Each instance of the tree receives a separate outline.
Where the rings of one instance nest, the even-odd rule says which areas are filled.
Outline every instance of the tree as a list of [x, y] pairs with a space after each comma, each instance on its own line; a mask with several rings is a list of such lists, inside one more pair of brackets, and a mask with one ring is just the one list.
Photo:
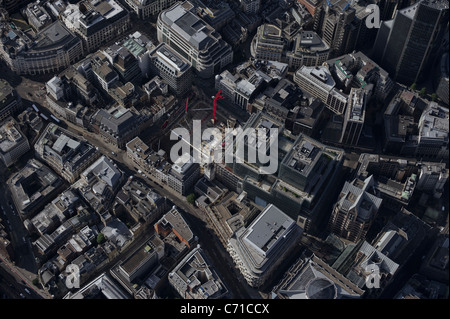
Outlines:
[[192, 205], [196, 204], [195, 203], [195, 201], [196, 197], [194, 193], [192, 193], [186, 196], [186, 198], [187, 202]]
[[38, 278], [34, 278], [32, 282], [36, 287], [39, 287], [39, 282]]
[[420, 90], [419, 94], [421, 97], [425, 97], [426, 93], [426, 88], [424, 87]]
[[103, 233], [100, 232], [97, 236], [97, 243], [100, 244], [104, 243], [106, 240], [106, 238]]
[[432, 93], [431, 98], [433, 102], [437, 100], [437, 94], [436, 93]]
[[414, 91], [416, 89], [417, 85], [415, 82], [410, 86], [410, 90]]

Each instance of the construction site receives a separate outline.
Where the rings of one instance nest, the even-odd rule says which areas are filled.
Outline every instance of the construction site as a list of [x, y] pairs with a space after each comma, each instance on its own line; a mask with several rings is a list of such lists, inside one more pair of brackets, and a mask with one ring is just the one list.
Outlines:
[[[187, 142], [191, 145], [191, 151], [197, 145], [192, 145], [193, 129], [203, 132], [207, 129], [217, 128], [222, 134], [216, 134], [208, 140], [202, 140], [202, 149], [196, 151], [200, 151], [204, 157], [214, 157], [214, 150], [218, 147], [222, 148], [222, 154], [224, 154], [225, 142], [225, 130], [228, 128], [236, 128], [240, 126], [241, 122], [231, 115], [227, 107], [231, 102], [226, 100], [219, 89], [215, 96], [211, 96], [209, 101], [202, 99], [198, 100], [191, 104], [189, 102], [189, 98], [186, 99], [184, 106], [173, 113], [170, 117], [163, 125], [169, 128], [158, 143], [158, 145], [153, 145], [158, 149], [162, 149], [168, 154], [170, 154], [171, 147], [179, 141], [170, 139], [171, 131], [176, 128], [184, 128], [188, 130], [190, 135], [190, 141]], [[200, 122], [200, 127], [194, 127], [194, 125], [199, 125]], [[222, 144], [221, 147], [218, 143]]]

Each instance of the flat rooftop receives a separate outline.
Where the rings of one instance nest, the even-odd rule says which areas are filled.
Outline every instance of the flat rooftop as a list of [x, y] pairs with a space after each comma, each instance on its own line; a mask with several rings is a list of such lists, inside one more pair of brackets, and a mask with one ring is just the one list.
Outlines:
[[145, 263], [150, 258], [156, 253], [157, 253], [164, 249], [164, 244], [159, 238], [154, 236], [150, 240], [137, 250], [120, 265], [123, 270], [129, 274], [134, 272]]
[[172, 209], [172, 210], [165, 214], [158, 223], [161, 223], [164, 227], [168, 222], [171, 226], [173, 230], [174, 229], [182, 238], [188, 242], [190, 242], [194, 237], [194, 235], [192, 231], [185, 220], [181, 215], [178, 210], [174, 209]]
[[12, 149], [19, 144], [23, 142], [25, 138], [20, 130], [20, 129], [16, 122], [13, 118], [10, 118], [0, 124], [0, 152], [5, 153], [9, 152]]
[[160, 16], [163, 22], [165, 23], [191, 45], [198, 50], [202, 50], [206, 48], [210, 42], [218, 41], [211, 35], [215, 30], [191, 11], [192, 6], [189, 2], [179, 3], [165, 11]]
[[247, 231], [247, 235], [244, 236], [244, 240], [248, 243], [258, 248], [263, 254], [267, 254], [270, 250], [277, 242], [281, 238], [286, 234], [295, 221], [288, 216], [274, 205], [270, 204], [250, 226]]
[[158, 46], [158, 47], [155, 52], [158, 57], [167, 64], [176, 70], [181, 73], [188, 69], [191, 65], [184, 59], [174, 51], [174, 50], [164, 43], [163, 43]]

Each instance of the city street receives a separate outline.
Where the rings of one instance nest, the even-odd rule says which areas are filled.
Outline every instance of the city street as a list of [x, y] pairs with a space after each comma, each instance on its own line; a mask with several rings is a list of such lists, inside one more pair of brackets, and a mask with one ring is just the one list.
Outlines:
[[[174, 191], [164, 184], [156, 182], [148, 177], [138, 176], [146, 181], [146, 183], [162, 196], [167, 198], [175, 205], [180, 208], [193, 231], [199, 238], [199, 243], [207, 253], [216, 269], [235, 298], [261, 298], [257, 291], [249, 287], [235, 268], [231, 258], [211, 230], [207, 228], [205, 218], [200, 210], [187, 203], [185, 198]], [[91, 144], [99, 148], [100, 152], [118, 163], [118, 167], [128, 175], [139, 175], [134, 168], [136, 165], [126, 154], [124, 150], [119, 149], [113, 145], [104, 141], [100, 136], [93, 133], [87, 132], [67, 121], [68, 129], [78, 135], [81, 135]], [[112, 156], [113, 151], [116, 155]]]
[[[0, 167], [0, 180], [4, 181], [0, 186], [0, 215], [9, 233], [15, 256], [14, 264], [6, 261], [3, 256], [0, 256], [3, 260], [2, 267], [10, 272], [14, 273], [15, 278], [20, 278], [19, 281], [23, 281], [22, 285], [32, 289], [38, 289], [31, 283], [37, 276], [37, 272], [38, 270], [33, 252], [32, 245], [27, 231], [24, 226], [21, 218], [15, 208], [8, 190], [6, 184], [7, 177], [9, 172], [1, 162]], [[46, 296], [46, 294], [43, 290], [37, 293]]]

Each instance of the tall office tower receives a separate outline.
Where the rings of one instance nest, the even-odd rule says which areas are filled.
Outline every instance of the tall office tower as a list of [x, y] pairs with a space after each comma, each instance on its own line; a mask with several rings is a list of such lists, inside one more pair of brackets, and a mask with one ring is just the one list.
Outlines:
[[323, 18], [322, 11], [323, 10], [322, 3], [323, 0], [297, 0], [300, 4], [304, 6], [311, 15], [313, 18], [313, 31], [318, 32], [323, 22]]
[[11, 14], [12, 13], [16, 12], [22, 7], [28, 3], [32, 1], [33, 0], [0, 0], [0, 7], [2, 7]]
[[317, 0], [298, 0], [300, 4], [304, 6], [313, 17], [312, 29], [319, 34], [326, 44], [330, 46], [330, 56], [333, 57], [345, 54], [354, 50], [358, 50], [370, 43], [376, 36], [376, 29], [372, 28], [367, 28], [365, 21], [370, 12], [366, 11], [368, 2], [360, 3], [356, 1], [342, 0], [325, 1]]
[[366, 233], [372, 224], [381, 205], [382, 199], [373, 194], [374, 177], [370, 176], [364, 180], [356, 179], [351, 182], [346, 182], [339, 196], [338, 202], [335, 204], [328, 226], [330, 231], [348, 240], [355, 242], [365, 238]]
[[427, 69], [434, 60], [448, 25], [449, 13], [449, 0], [422, 0], [415, 4], [404, 9], [397, 11], [393, 20], [383, 22], [378, 32], [376, 40], [374, 45], [373, 58], [394, 77], [396, 81], [406, 84], [410, 84], [414, 82], [420, 82], [423, 78], [423, 71]]
[[251, 53], [254, 58], [267, 61], [275, 61], [284, 62], [285, 58], [285, 49], [287, 42], [283, 35], [282, 29], [281, 29], [275, 25], [269, 24], [264, 24], [257, 28], [257, 33], [254, 38], [251, 44]]
[[355, 10], [350, 7], [345, 10], [336, 9], [330, 6], [325, 6], [325, 16], [322, 28], [322, 37], [327, 44], [331, 46], [332, 56], [338, 56], [349, 52], [351, 47], [354, 43], [355, 29], [351, 27], [351, 24], [355, 18]]
[[363, 128], [365, 116], [365, 110], [367, 99], [364, 89], [360, 88], [356, 89], [352, 87], [348, 101], [348, 105], [345, 112], [344, 116], [344, 120], [342, 133], [340, 142], [348, 146], [355, 146], [357, 145]]
[[380, 20], [383, 21], [390, 20], [394, 18], [395, 12], [411, 5], [417, 2], [416, 0], [376, 0], [375, 3], [379, 6], [380, 12]]
[[240, 0], [240, 7], [243, 12], [247, 14], [255, 14], [260, 10], [261, 4], [261, 0]]

